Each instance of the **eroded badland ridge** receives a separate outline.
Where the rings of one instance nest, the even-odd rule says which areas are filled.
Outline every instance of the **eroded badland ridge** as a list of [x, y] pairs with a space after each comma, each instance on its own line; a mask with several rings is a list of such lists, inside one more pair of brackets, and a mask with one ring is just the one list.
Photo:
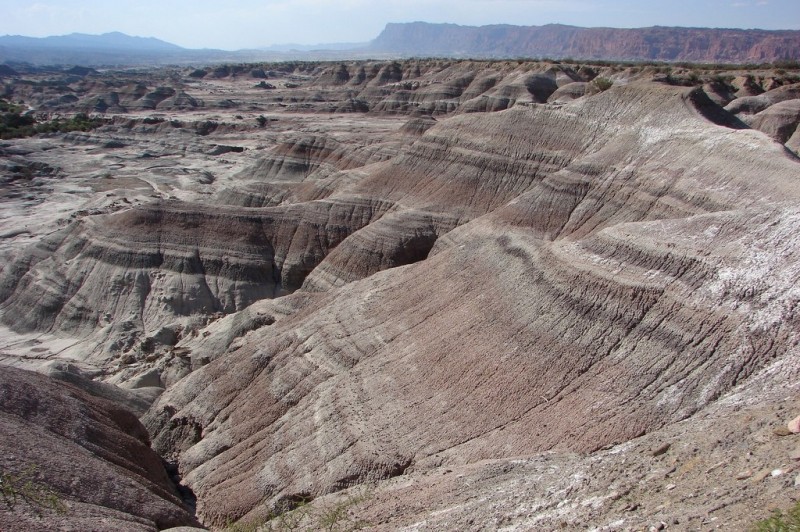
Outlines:
[[[290, 63], [140, 71], [46, 70], [2, 72], [9, 113], [30, 109], [36, 123], [3, 130], [8, 138], [29, 127], [51, 132], [0, 141], [3, 186], [0, 294], [4, 370], [0, 384], [4, 471], [31, 480], [64, 503], [58, 510], [21, 499], [0, 516], [4, 528], [39, 522], [96, 529], [155, 529], [198, 522], [210, 527], [256, 523], [305, 502], [291, 517], [310, 530], [335, 513], [341, 524], [384, 530], [557, 529], [741, 529], [794, 501], [798, 439], [785, 426], [800, 413], [798, 336], [800, 200], [800, 72], [791, 69], [713, 70], [672, 66], [504, 61], [410, 60], [394, 62]], [[103, 487], [124, 482], [129, 492], [87, 489], [102, 476]], [[180, 499], [196, 496], [196, 522]], [[81, 456], [95, 461], [73, 471]]]

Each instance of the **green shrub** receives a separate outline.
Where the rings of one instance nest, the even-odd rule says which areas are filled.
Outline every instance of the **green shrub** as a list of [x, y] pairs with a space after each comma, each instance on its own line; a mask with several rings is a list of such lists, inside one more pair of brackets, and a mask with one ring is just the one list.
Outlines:
[[223, 531], [227, 532], [283, 532], [299, 530], [309, 530], [329, 532], [347, 532], [361, 530], [369, 526], [367, 523], [353, 519], [350, 513], [353, 508], [369, 499], [372, 495], [372, 487], [364, 486], [360, 491], [337, 503], [319, 504], [311, 504], [311, 498], [301, 498], [287, 502], [286, 510], [275, 513], [270, 513], [266, 518], [229, 524]]
[[607, 78], [603, 77], [598, 77], [593, 80], [593, 84], [601, 91], [605, 91], [613, 86], [613, 81]]
[[23, 108], [0, 99], [0, 139], [10, 139], [28, 137], [41, 133], [50, 133], [80, 131], [89, 131], [102, 125], [104, 121], [99, 118], [91, 118], [85, 113], [79, 113], [69, 120], [57, 119], [38, 123], [31, 114], [23, 114]]
[[50, 488], [33, 480], [37, 470], [37, 466], [31, 466], [23, 473], [16, 475], [0, 469], [0, 496], [8, 509], [13, 509], [19, 503], [24, 503], [31, 507], [37, 514], [46, 509], [61, 513], [66, 513], [66, 507], [57, 494]]
[[796, 70], [800, 69], [800, 63], [796, 60], [787, 59], [785, 60], [781, 60], [777, 61], [772, 64], [773, 68], [778, 68], [786, 70]]
[[779, 510], [775, 511], [772, 516], [759, 522], [752, 528], [753, 532], [800, 532], [800, 501], [786, 513]]

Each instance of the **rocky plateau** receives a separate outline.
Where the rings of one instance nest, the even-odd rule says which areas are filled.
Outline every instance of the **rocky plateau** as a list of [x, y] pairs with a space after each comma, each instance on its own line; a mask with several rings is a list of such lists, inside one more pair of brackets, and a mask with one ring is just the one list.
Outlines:
[[[499, 57], [573, 58], [590, 59], [652, 61], [684, 61], [718, 63], [761, 63], [795, 59], [800, 38], [800, 32], [793, 30], [770, 31], [750, 29], [694, 28], [660, 26], [637, 28], [581, 27], [558, 24], [549, 24], [541, 26], [519, 26], [504, 24], [481, 26], [418, 22], [388, 24], [378, 37], [370, 43], [370, 49], [418, 56]], [[735, 6], [717, 6], [721, 9], [736, 8]]]
[[199, 68], [103, 70], [30, 67], [1, 70], [4, 98], [42, 122], [85, 115], [99, 120], [95, 129], [0, 140], [0, 411], [3, 479], [32, 486], [60, 503], [49, 507], [35, 497], [1, 500], [0, 529], [151, 530], [188, 526], [215, 529], [534, 530], [742, 530], [800, 500], [800, 427], [790, 423], [800, 412], [800, 71], [576, 62], [431, 60], [233, 64]]

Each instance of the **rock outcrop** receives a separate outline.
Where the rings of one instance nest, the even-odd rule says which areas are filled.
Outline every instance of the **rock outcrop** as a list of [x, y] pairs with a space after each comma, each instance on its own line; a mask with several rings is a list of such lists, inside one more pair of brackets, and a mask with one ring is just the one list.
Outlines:
[[749, 121], [750, 126], [765, 133], [777, 141], [788, 145], [789, 140], [795, 135], [800, 123], [800, 98], [776, 104], [757, 114]]
[[795, 134], [800, 123], [800, 84], [790, 84], [773, 89], [755, 96], [748, 96], [737, 98], [727, 105], [725, 109], [736, 115], [751, 127], [767, 134], [778, 142], [786, 145], [797, 153], [798, 149], [797, 143], [791, 140]]

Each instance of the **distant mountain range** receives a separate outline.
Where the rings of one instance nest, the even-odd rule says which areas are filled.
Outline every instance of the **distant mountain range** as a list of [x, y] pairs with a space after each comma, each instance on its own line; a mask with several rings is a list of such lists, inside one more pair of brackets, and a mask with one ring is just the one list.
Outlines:
[[800, 59], [800, 31], [792, 30], [781, 31], [662, 27], [626, 29], [606, 28], [584, 28], [561, 25], [529, 26], [497, 25], [479, 27], [416, 22], [388, 25], [372, 43], [349, 43], [310, 45], [288, 44], [253, 50], [228, 51], [208, 49], [200, 50], [187, 49], [155, 38], [135, 37], [116, 32], [99, 35], [74, 34], [41, 38], [14, 36], [0, 36], [0, 63], [26, 62], [36, 65], [50, 64], [98, 66], [148, 65], [291, 60], [334, 60], [395, 57], [562, 58], [643, 61], [683, 61], [717, 63], [761, 63]]
[[0, 62], [26, 62], [34, 64], [59, 64], [92, 66], [107, 65], [123, 65], [156, 62], [182, 56], [188, 51], [179, 46], [157, 39], [130, 36], [119, 32], [113, 32], [100, 35], [92, 35], [76, 33], [68, 35], [39, 38], [20, 36], [0, 36]]
[[147, 38], [143, 37], [130, 36], [120, 32], [112, 32], [99, 35], [94, 35], [78, 33], [73, 33], [68, 35], [39, 38], [20, 36], [0, 36], [0, 47], [38, 49], [62, 49], [67, 48], [72, 49], [93, 50], [122, 51], [139, 53], [144, 52], [176, 52], [184, 49], [177, 45], [151, 37]]
[[[19, 36], [0, 36], [0, 63], [29, 63], [33, 65], [78, 65], [90, 67], [111, 66], [146, 66], [176, 64], [201, 64], [231, 62], [277, 61], [302, 58], [311, 60], [355, 58], [362, 57], [370, 43], [353, 43], [306, 45], [293, 44], [277, 45], [261, 49], [230, 51], [211, 49], [188, 49], [159, 39], [130, 36], [116, 31], [100, 35], [76, 34], [39, 38]], [[383, 57], [381, 53], [368, 52], [374, 56]]]

